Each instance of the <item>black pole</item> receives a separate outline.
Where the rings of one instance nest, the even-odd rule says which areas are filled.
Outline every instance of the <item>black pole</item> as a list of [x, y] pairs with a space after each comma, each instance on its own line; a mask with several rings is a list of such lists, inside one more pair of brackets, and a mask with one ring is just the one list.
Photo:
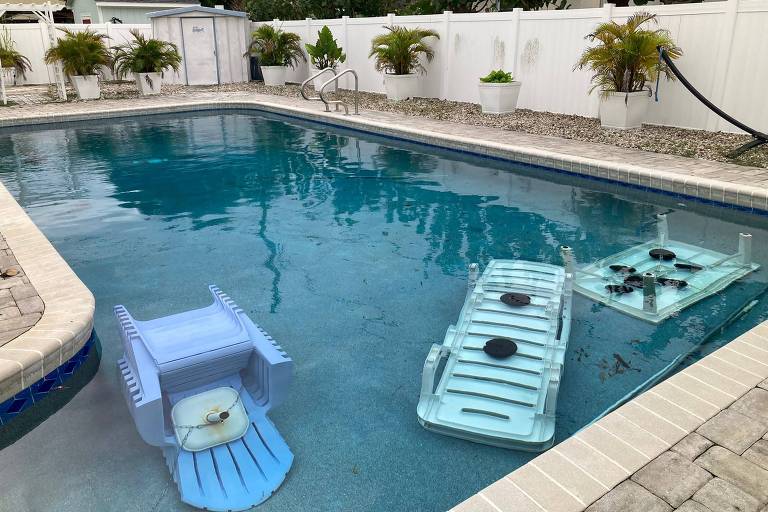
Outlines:
[[666, 64], [674, 74], [686, 88], [692, 94], [714, 112], [724, 119], [757, 139], [761, 139], [764, 143], [768, 142], [768, 135], [760, 132], [742, 123], [726, 113], [712, 103], [695, 88], [680, 72], [672, 60], [668, 55], [663, 47], [658, 46], [657, 50]]

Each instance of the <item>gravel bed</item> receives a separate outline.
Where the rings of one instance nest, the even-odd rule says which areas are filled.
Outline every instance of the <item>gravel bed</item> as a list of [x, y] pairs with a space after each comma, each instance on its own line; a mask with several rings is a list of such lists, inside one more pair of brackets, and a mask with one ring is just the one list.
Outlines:
[[[391, 112], [453, 122], [492, 127], [533, 134], [544, 135], [680, 156], [768, 168], [768, 145], [749, 152], [734, 160], [726, 156], [729, 151], [750, 140], [750, 136], [720, 132], [712, 132], [651, 125], [631, 130], [616, 130], [602, 129], [597, 119], [580, 116], [542, 112], [520, 109], [511, 114], [495, 115], [482, 114], [478, 104], [451, 101], [429, 98], [418, 98], [399, 102], [389, 101], [383, 94], [365, 93], [360, 92], [360, 105], [362, 109]], [[205, 91], [228, 92], [252, 92], [284, 96], [299, 96], [299, 87], [295, 85], [273, 87], [254, 82], [216, 86], [163, 86], [163, 95], [182, 95]], [[102, 97], [106, 99], [117, 98], [121, 99], [137, 97], [138, 92], [133, 82], [103, 82], [102, 87]], [[55, 87], [50, 90], [55, 95]]]

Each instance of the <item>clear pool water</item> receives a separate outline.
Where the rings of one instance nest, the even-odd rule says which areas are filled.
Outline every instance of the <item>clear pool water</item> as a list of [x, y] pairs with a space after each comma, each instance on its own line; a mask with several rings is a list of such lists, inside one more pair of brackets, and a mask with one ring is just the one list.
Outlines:
[[[579, 263], [588, 263], [654, 237], [654, 214], [668, 211], [672, 238], [728, 253], [735, 252], [739, 230], [753, 232], [755, 260], [768, 266], [768, 222], [761, 217], [519, 165], [475, 157], [266, 114], [231, 112], [149, 117], [0, 132], [0, 178], [96, 296], [96, 328], [103, 347], [102, 365], [96, 377], [64, 408], [0, 454], [1, 510], [184, 510], [157, 449], [144, 445], [135, 431], [119, 392], [115, 362], [122, 353], [110, 308], [122, 302], [139, 318], [155, 317], [208, 304], [207, 283], [217, 283], [277, 339], [297, 363], [291, 398], [271, 416], [297, 457], [284, 486], [260, 510], [444, 510], [529, 460], [532, 456], [433, 434], [419, 427], [415, 413], [423, 361], [432, 343], [441, 341], [448, 325], [456, 320], [465, 295], [467, 264], [496, 257], [558, 262], [557, 246], [572, 245]], [[576, 295], [572, 333], [559, 405], [558, 440], [566, 438], [677, 357], [708, 337], [705, 353], [767, 317], [766, 272], [759, 272], [655, 327]], [[723, 320], [754, 299], [758, 304], [724, 329], [717, 329]]]

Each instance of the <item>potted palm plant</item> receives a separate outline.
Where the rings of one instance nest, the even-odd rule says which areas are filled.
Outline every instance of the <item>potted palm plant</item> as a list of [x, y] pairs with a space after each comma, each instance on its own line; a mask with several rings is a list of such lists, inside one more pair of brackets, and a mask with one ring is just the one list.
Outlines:
[[[324, 26], [318, 33], [318, 38], [315, 45], [309, 44], [304, 44], [313, 67], [311, 74], [314, 74], [323, 69], [330, 68], [335, 72], [338, 64], [345, 62], [346, 58], [342, 48], [338, 46], [337, 42], [328, 26]], [[319, 90], [323, 83], [331, 78], [327, 73], [314, 79], [313, 84], [316, 90]]]
[[423, 40], [430, 37], [439, 38], [439, 34], [433, 30], [417, 28], [411, 29], [400, 26], [385, 27], [389, 33], [378, 35], [373, 39], [369, 57], [374, 57], [376, 69], [384, 73], [384, 83], [388, 99], [395, 100], [402, 100], [417, 96], [418, 88], [417, 72], [424, 73], [425, 69], [420, 59], [422, 55], [429, 63], [434, 57], [434, 49]]
[[103, 73], [103, 67], [111, 67], [112, 61], [112, 56], [105, 42], [108, 36], [94, 32], [89, 28], [83, 31], [75, 32], [64, 28], [60, 28], [65, 34], [63, 38], [58, 38], [57, 43], [46, 51], [45, 58], [46, 63], [53, 64], [60, 61], [64, 72], [69, 78], [80, 100], [100, 98], [99, 73]]
[[26, 57], [16, 50], [15, 44], [8, 29], [4, 27], [0, 39], [0, 72], [4, 73], [11, 84], [15, 84], [18, 76], [25, 78], [27, 71], [31, 71], [31, 66], [30, 62]]
[[300, 60], [306, 60], [300, 45], [301, 38], [298, 34], [283, 31], [266, 24], [261, 26], [252, 33], [252, 38], [246, 54], [258, 57], [265, 85], [285, 85], [286, 72], [288, 67], [294, 68]]
[[625, 23], [608, 22], [599, 24], [595, 31], [586, 37], [590, 42], [598, 42], [595, 46], [585, 49], [574, 69], [589, 69], [594, 73], [592, 78], [593, 86], [591, 90], [599, 88], [601, 92], [600, 117], [602, 127], [624, 129], [641, 127], [645, 118], [650, 98], [650, 87], [646, 85], [655, 81], [659, 72], [663, 73], [668, 80], [675, 77], [666, 66], [660, 65], [657, 50], [658, 46], [663, 47], [671, 58], [678, 58], [683, 52], [677, 47], [667, 30], [642, 28], [647, 23], [657, 23], [656, 15], [645, 12], [638, 12], [629, 17]]
[[511, 73], [500, 69], [492, 71], [484, 77], [480, 77], [479, 90], [482, 113], [500, 114], [515, 112], [521, 85], [520, 81], [514, 81]]
[[121, 78], [129, 73], [133, 73], [140, 95], [144, 96], [160, 93], [163, 71], [170, 68], [178, 72], [181, 62], [181, 57], [175, 44], [157, 39], [147, 38], [136, 29], [129, 31], [134, 40], [114, 48], [113, 63], [113, 69], [117, 77]]

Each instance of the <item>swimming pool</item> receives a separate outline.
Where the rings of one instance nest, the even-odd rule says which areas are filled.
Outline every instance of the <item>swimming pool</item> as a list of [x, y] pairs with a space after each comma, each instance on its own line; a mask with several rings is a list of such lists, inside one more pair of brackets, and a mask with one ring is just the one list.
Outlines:
[[[559, 244], [571, 245], [580, 264], [590, 263], [653, 237], [655, 214], [668, 212], [672, 238], [727, 253], [734, 252], [739, 230], [753, 233], [755, 261], [768, 264], [766, 218], [535, 168], [427, 147], [269, 114], [231, 112], [162, 116], [0, 133], [0, 178], [97, 297], [96, 328], [103, 346], [102, 366], [96, 377], [68, 406], [0, 455], [0, 460], [34, 460], [34, 464], [0, 464], [0, 477], [11, 489], [0, 508], [69, 510], [121, 508], [183, 510], [158, 451], [140, 441], [120, 395], [114, 363], [122, 352], [110, 307], [122, 302], [139, 318], [151, 318], [207, 304], [206, 284], [217, 283], [278, 340], [297, 364], [290, 400], [270, 415], [297, 457], [284, 486], [260, 508], [266, 510], [444, 510], [529, 460], [531, 456], [432, 434], [418, 426], [415, 411], [423, 362], [431, 344], [442, 340], [446, 327], [455, 321], [464, 298], [468, 263], [496, 258], [519, 258], [555, 263]], [[760, 271], [655, 327], [578, 296], [574, 296], [574, 320], [560, 398], [557, 440], [567, 437], [711, 332], [709, 350], [766, 318], [765, 277]], [[758, 304], [724, 330], [717, 329], [721, 321], [755, 299]]]

